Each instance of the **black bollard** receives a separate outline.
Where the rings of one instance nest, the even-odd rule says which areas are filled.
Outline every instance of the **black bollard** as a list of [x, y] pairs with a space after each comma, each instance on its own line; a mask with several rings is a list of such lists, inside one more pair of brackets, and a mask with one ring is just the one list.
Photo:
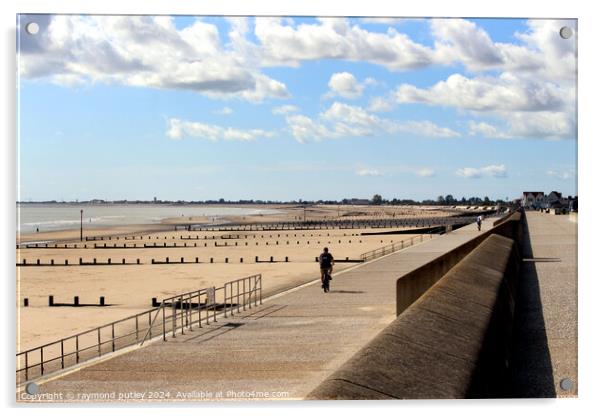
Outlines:
[[104, 296], [100, 296], [99, 301], [99, 306], [105, 306], [105, 298]]
[[28, 298], [24, 298], [23, 302], [23, 306], [26, 307], [30, 306], [29, 305], [29, 301]]
[[74, 296], [73, 305], [75, 306], [79, 306], [79, 296]]
[[49, 295], [48, 300], [48, 306], [54, 306], [54, 299], [53, 295]]

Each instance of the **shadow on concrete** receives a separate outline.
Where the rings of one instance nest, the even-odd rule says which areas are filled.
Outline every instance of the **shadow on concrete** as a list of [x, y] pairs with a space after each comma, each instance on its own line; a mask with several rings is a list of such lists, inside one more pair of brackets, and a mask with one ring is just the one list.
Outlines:
[[[203, 331], [200, 335], [190, 336], [182, 341], [180, 342], [189, 343], [203, 343], [225, 334], [240, 327], [244, 325], [244, 323], [236, 323], [230, 322]], [[207, 337], [207, 335], [211, 335]]]
[[541, 258], [534, 258], [530, 238], [526, 214], [523, 218], [523, 224], [522, 259], [517, 289], [510, 367], [510, 384], [508, 388], [508, 396], [516, 398], [549, 398], [556, 397], [551, 360], [543, 315], [543, 309], [540, 294], [539, 278], [536, 269], [536, 262], [543, 261], [556, 261], [555, 259]]
[[258, 320], [265, 317], [282, 310], [286, 308], [288, 306], [286, 305], [272, 305], [249, 314], [241, 317], [243, 319], [249, 319]]
[[363, 291], [359, 291], [341, 290], [330, 290], [329, 293], [332, 294], [338, 293], [343, 294], [357, 294], [366, 293]]
[[525, 258], [521, 261], [526, 262], [559, 262], [563, 261], [559, 258], [548, 258], [541, 257], [537, 258]]

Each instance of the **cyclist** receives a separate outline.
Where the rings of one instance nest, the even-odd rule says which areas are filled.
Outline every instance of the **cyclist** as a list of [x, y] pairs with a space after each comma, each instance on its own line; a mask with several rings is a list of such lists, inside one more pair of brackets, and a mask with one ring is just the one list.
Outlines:
[[334, 258], [329, 252], [327, 247], [325, 247], [319, 257], [319, 261], [321, 274], [322, 287], [325, 293], [329, 291], [329, 280], [332, 280], [331, 276], [334, 263]]

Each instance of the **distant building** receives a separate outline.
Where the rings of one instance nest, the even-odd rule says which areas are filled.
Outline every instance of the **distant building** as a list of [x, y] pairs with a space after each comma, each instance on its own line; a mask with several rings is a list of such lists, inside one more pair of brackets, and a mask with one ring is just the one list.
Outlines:
[[546, 201], [545, 196], [543, 192], [523, 192], [523, 196], [521, 202], [521, 206], [526, 209], [538, 209], [543, 208]]
[[156, 195], [153, 199], [153, 202], [156, 203], [157, 202], [157, 198]]
[[561, 193], [556, 191], [552, 191], [546, 198], [546, 207], [549, 208], [555, 208], [564, 206], [568, 204], [567, 198], [563, 198]]
[[578, 212], [578, 197], [576, 196], [573, 198], [569, 197], [569, 207], [570, 211], [574, 212]]

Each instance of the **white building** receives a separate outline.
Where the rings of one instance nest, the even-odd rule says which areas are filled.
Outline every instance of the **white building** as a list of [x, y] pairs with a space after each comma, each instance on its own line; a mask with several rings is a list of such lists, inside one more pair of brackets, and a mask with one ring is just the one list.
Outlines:
[[538, 209], [543, 208], [546, 201], [545, 196], [543, 192], [523, 192], [523, 196], [521, 202], [521, 206], [526, 209]]

